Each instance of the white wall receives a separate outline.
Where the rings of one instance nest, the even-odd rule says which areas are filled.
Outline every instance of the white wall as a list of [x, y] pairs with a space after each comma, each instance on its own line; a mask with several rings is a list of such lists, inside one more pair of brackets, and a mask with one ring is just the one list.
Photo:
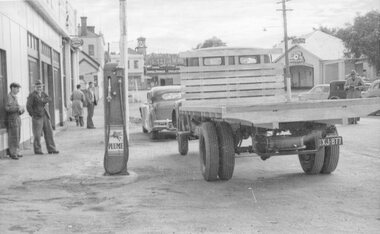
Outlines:
[[[27, 97], [29, 94], [28, 57], [27, 48], [27, 32], [30, 32], [57, 51], [62, 55], [62, 39], [61, 35], [52, 29], [48, 23], [39, 15], [38, 15], [26, 1], [0, 1], [0, 49], [7, 51], [6, 52], [8, 93], [9, 91], [9, 84], [16, 82], [20, 83], [22, 87], [18, 96], [20, 105], [25, 105]], [[21, 142], [25, 141], [31, 138], [32, 134], [31, 121], [30, 116], [26, 113], [21, 116], [22, 121], [21, 138]], [[0, 151], [8, 147], [4, 143], [4, 139], [0, 141]], [[40, 1], [43, 5], [47, 1]], [[1, 138], [7, 137], [5, 135], [0, 137]], [[58, 2], [59, 0], [53, 0]]]

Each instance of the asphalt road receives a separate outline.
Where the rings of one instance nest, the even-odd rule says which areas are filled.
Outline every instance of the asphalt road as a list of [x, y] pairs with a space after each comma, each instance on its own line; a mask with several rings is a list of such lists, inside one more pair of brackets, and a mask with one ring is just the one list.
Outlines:
[[[188, 156], [180, 156], [177, 151], [177, 143], [174, 135], [164, 134], [161, 139], [152, 141], [147, 134], [142, 133], [140, 123], [130, 123], [130, 158], [128, 164], [129, 176], [103, 176], [104, 129], [102, 127], [102, 111], [99, 107], [95, 112], [95, 123], [98, 128], [94, 130], [79, 129], [71, 122], [67, 129], [57, 134], [55, 139], [62, 154], [37, 156], [26, 150], [23, 158], [18, 161], [4, 159], [0, 161], [0, 233], [176, 233], [380, 233], [380, 227], [380, 117], [363, 118], [358, 125], [338, 126], [338, 130], [344, 139], [344, 144], [341, 148], [341, 158], [337, 169], [333, 174], [310, 176], [303, 174], [297, 155], [274, 157], [264, 161], [257, 157], [245, 157], [237, 159], [233, 178], [225, 182], [206, 182], [202, 178], [198, 156], [198, 141], [190, 141]], [[138, 104], [131, 104], [131, 116], [138, 114]]]

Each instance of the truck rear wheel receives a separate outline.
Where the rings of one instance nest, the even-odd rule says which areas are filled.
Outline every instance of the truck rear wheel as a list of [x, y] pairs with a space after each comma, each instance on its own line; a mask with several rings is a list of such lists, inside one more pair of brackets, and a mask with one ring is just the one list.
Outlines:
[[216, 129], [218, 138], [219, 146], [219, 166], [218, 173], [219, 179], [223, 180], [227, 180], [231, 179], [233, 174], [235, 163], [235, 154], [234, 145], [233, 132], [231, 127], [228, 123], [224, 122], [221, 122], [216, 124]]
[[[318, 151], [314, 153], [308, 154], [299, 154], [299, 159], [301, 166], [303, 170], [306, 174], [316, 174], [320, 173], [324, 164], [325, 152], [325, 148], [323, 147], [319, 147]], [[314, 141], [314, 146], [317, 147], [319, 138], [321, 138], [321, 133], [319, 132], [315, 134]]]
[[199, 141], [199, 153], [200, 157], [201, 171], [203, 176], [206, 181], [212, 181], [216, 180], [218, 175], [219, 161], [219, 154], [218, 141], [216, 129], [214, 123], [210, 122], [206, 122], [201, 125]]
[[183, 134], [179, 134], [177, 135], [178, 149], [179, 153], [184, 156], [187, 155], [188, 151], [188, 139], [187, 135]]
[[[328, 174], [334, 171], [336, 168], [338, 164], [340, 151], [340, 146], [338, 145], [335, 145], [331, 146], [325, 147], [325, 154], [324, 163], [322, 168], [321, 173], [326, 174]], [[338, 133], [336, 129], [334, 129], [330, 136], [338, 136]]]

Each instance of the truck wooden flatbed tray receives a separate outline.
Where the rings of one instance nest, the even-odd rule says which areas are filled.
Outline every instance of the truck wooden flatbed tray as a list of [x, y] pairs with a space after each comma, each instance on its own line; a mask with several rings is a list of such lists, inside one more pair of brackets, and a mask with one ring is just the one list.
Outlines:
[[252, 105], [246, 102], [242, 102], [241, 104], [218, 104], [208, 105], [206, 101], [202, 104], [198, 103], [194, 104], [194, 103], [183, 102], [179, 113], [194, 115], [198, 115], [204, 117], [212, 117], [220, 119], [235, 119], [252, 122], [253, 120], [255, 124], [266, 124], [284, 122], [313, 121], [328, 120], [341, 120], [354, 117], [364, 117], [375, 111], [380, 110], [380, 98], [362, 98], [360, 99], [349, 99], [327, 100], [300, 101], [276, 103], [256, 104]]

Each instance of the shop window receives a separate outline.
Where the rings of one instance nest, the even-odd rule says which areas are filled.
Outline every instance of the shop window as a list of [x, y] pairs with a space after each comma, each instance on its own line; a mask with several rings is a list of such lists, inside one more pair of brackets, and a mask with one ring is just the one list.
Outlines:
[[33, 58], [29, 56], [28, 59], [28, 65], [29, 83], [29, 91], [32, 92], [34, 88], [33, 84], [39, 79], [39, 69], [38, 60]]
[[51, 50], [50, 46], [49, 46], [46, 44], [42, 42], [42, 48], [41, 53], [46, 56], [46, 57], [51, 58], [52, 53]]
[[92, 44], [88, 45], [88, 51], [90, 56], [94, 56], [95, 55], [94, 46], [95, 45]]
[[5, 112], [5, 107], [7, 95], [7, 86], [6, 67], [6, 54], [4, 50], [0, 50], [0, 128], [5, 128], [5, 117], [6, 119]]

